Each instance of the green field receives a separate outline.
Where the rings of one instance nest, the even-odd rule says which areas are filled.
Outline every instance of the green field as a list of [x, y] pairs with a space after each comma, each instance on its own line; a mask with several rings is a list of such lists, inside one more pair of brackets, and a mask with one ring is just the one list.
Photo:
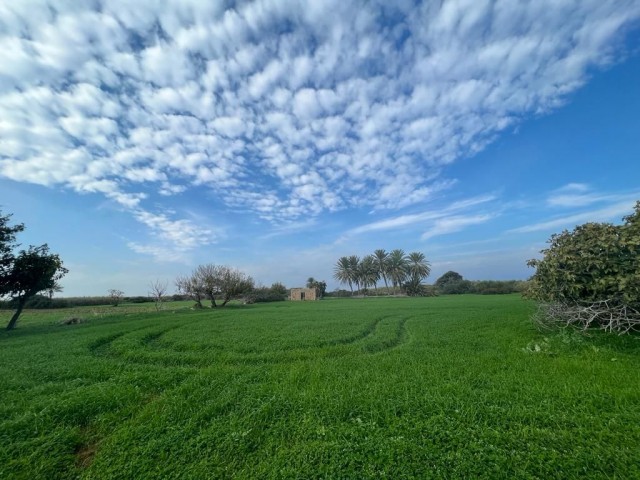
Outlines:
[[[0, 478], [254, 478], [391, 478], [640, 478], [640, 342], [638, 337], [539, 333], [528, 320], [535, 306], [515, 295], [503, 296], [450, 296], [434, 298], [377, 298], [278, 303], [192, 311], [183, 304], [171, 304], [159, 313], [144, 307], [126, 306], [25, 313], [14, 332], [0, 332]], [[78, 325], [59, 325], [60, 319], [79, 315], [87, 321]], [[11, 312], [3, 311], [0, 320], [6, 324]]]

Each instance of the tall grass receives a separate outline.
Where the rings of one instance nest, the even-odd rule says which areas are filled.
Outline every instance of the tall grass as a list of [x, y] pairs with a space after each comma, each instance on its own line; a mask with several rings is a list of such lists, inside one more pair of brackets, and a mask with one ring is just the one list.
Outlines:
[[[640, 347], [637, 337], [582, 336], [569, 332], [551, 335], [538, 333], [527, 319], [534, 308], [518, 296], [455, 296], [432, 298], [376, 298], [236, 306], [227, 309], [192, 311], [179, 302], [158, 313], [142, 306], [27, 313], [16, 331], [0, 334], [0, 478], [593, 478], [640, 478], [637, 447], [640, 442]], [[71, 315], [83, 317], [85, 324], [61, 326], [58, 321]]]

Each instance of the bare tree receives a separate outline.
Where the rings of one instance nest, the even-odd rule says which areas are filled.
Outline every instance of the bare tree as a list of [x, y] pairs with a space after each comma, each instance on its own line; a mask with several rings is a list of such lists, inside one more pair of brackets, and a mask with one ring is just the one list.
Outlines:
[[161, 310], [163, 301], [168, 288], [168, 282], [157, 279], [149, 284], [150, 292], [149, 290], [149, 295], [154, 299], [156, 310]]
[[120, 290], [116, 289], [111, 289], [108, 291], [109, 297], [113, 306], [118, 306], [124, 296], [124, 292]]
[[204, 294], [203, 291], [203, 286], [199, 283], [199, 279], [193, 274], [189, 276], [180, 276], [176, 279], [175, 284], [179, 292], [187, 296], [196, 302], [193, 308], [202, 308], [202, 304], [201, 301]]

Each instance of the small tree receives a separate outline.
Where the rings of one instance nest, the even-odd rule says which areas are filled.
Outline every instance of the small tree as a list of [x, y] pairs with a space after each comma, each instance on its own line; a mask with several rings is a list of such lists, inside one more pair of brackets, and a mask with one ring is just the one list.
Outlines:
[[455, 271], [448, 271], [438, 278], [435, 282], [435, 287], [442, 288], [449, 283], [458, 282], [463, 280], [463, 276]]
[[194, 308], [202, 309], [202, 304], [201, 302], [204, 295], [204, 288], [199, 279], [198, 276], [193, 273], [189, 276], [178, 276], [175, 282], [176, 287], [180, 293], [190, 298], [196, 302]]
[[165, 298], [166, 293], [168, 288], [168, 283], [165, 281], [161, 281], [157, 279], [149, 284], [150, 292], [149, 290], [149, 295], [154, 299], [156, 310], [160, 310], [162, 308], [162, 304]]
[[215, 298], [216, 295], [220, 294], [221, 290], [221, 279], [223, 272], [223, 267], [217, 266], [213, 264], [199, 265], [192, 275], [194, 278], [194, 282], [199, 285], [204, 296], [210, 300], [211, 304], [211, 308], [216, 308], [217, 304]]
[[254, 283], [253, 278], [236, 269], [224, 266], [225, 267], [220, 267], [220, 279], [219, 286], [223, 302], [220, 306], [224, 307], [229, 301], [235, 297], [243, 295], [254, 289]]
[[114, 307], [117, 307], [120, 303], [124, 296], [124, 292], [120, 290], [116, 289], [112, 289], [108, 290], [108, 295], [110, 299], [111, 303]]
[[462, 275], [454, 271], [448, 271], [435, 281], [435, 286], [441, 294], [462, 294], [471, 292], [473, 288], [473, 284], [469, 281], [464, 279]]
[[175, 281], [179, 291], [196, 301], [195, 308], [202, 308], [202, 298], [208, 298], [211, 302], [211, 308], [217, 308], [216, 296], [223, 301], [221, 307], [225, 306], [232, 298], [243, 295], [254, 289], [254, 283], [251, 277], [235, 269], [225, 266], [219, 266], [212, 264], [198, 266], [190, 276], [180, 277]]
[[270, 289], [271, 293], [275, 294], [276, 295], [281, 295], [286, 297], [288, 294], [288, 290], [285, 285], [279, 282], [275, 282], [271, 285]]
[[16, 242], [16, 235], [24, 230], [24, 224], [9, 225], [11, 215], [4, 215], [0, 214], [0, 298], [8, 296], [17, 301], [17, 309], [7, 325], [7, 330], [13, 329], [26, 303], [30, 298], [43, 291], [54, 289], [58, 281], [68, 272], [58, 255], [50, 253], [47, 244], [37, 247], [31, 246], [26, 250], [22, 250], [16, 255], [12, 252], [19, 246]]
[[50, 253], [47, 244], [38, 247], [30, 246], [28, 250], [23, 250], [14, 259], [11, 270], [7, 276], [7, 281], [3, 293], [17, 300], [17, 308], [8, 325], [7, 330], [13, 329], [28, 299], [41, 292], [49, 289], [68, 272], [58, 255]]

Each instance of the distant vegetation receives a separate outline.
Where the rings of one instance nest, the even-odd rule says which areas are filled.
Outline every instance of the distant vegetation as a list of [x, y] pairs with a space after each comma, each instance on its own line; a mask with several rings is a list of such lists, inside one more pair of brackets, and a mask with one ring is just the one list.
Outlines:
[[352, 293], [366, 295], [370, 293], [370, 289], [376, 290], [379, 280], [384, 281], [387, 294], [390, 294], [389, 283], [393, 286], [393, 294], [403, 293], [410, 296], [425, 296], [429, 293], [422, 282], [429, 276], [431, 268], [423, 253], [419, 252], [413, 252], [407, 255], [400, 249], [395, 249], [388, 253], [383, 249], [379, 249], [372, 254], [361, 258], [356, 255], [346, 256], [339, 258], [334, 267], [334, 278], [343, 284], [348, 285]]
[[464, 294], [468, 293], [483, 294], [498, 294], [521, 293], [527, 289], [528, 285], [527, 281], [511, 280], [503, 281], [489, 280], [473, 281], [465, 280], [461, 274], [453, 271], [448, 271], [436, 280], [434, 286], [439, 294]]

